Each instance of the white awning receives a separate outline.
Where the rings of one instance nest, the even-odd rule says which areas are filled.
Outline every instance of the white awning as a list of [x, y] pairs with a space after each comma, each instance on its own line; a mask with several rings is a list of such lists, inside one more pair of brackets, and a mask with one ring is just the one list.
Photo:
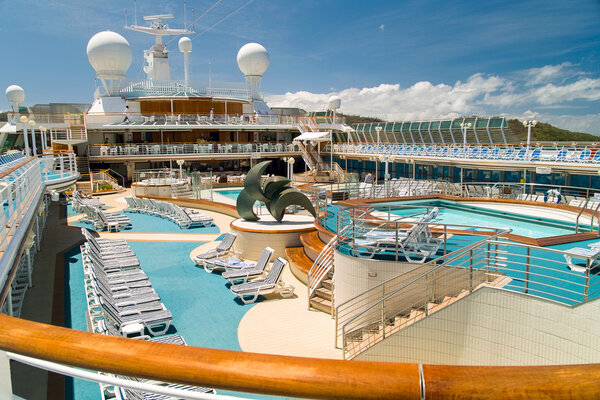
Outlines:
[[13, 133], [13, 134], [17, 132], [16, 127], [16, 125], [11, 123], [7, 123], [5, 124], [0, 129], [0, 133]]
[[330, 133], [328, 132], [314, 132], [310, 131], [312, 132], [307, 132], [303, 133], [299, 136], [293, 139], [295, 141], [329, 141], [330, 139]]

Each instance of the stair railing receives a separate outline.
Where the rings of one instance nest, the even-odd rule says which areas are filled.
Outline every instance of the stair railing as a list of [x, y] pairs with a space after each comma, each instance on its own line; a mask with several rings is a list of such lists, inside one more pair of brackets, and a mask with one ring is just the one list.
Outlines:
[[314, 170], [316, 166], [314, 161], [311, 157], [305, 146], [302, 142], [298, 141], [300, 152], [303, 159], [306, 164], [309, 168], [310, 170]]
[[[315, 260], [309, 271], [307, 280], [308, 294], [308, 306], [310, 310], [310, 301], [314, 294], [315, 290], [321, 286], [322, 282], [334, 268], [334, 254], [333, 250], [338, 238], [335, 234], [330, 241], [325, 246]], [[332, 301], [331, 315], [334, 316], [334, 310], [333, 303]]]
[[[461, 258], [469, 255], [469, 251], [476, 248], [482, 248], [487, 252], [489, 242], [494, 241], [495, 244], [500, 236], [506, 234], [508, 230], [498, 230], [490, 236], [450, 253], [425, 263], [411, 270], [385, 281], [358, 295], [343, 302], [335, 307], [336, 333], [336, 347], [340, 349], [340, 340], [343, 344], [344, 333], [356, 330], [360, 325], [358, 320], [362, 321], [367, 317], [373, 317], [372, 313], [368, 314], [367, 310], [373, 310], [386, 299], [402, 290], [414, 280], [437, 268], [451, 265], [456, 266]], [[494, 253], [487, 253], [486, 263], [494, 259], [501, 246], [495, 246], [491, 248]], [[388, 303], [387, 312], [392, 314], [395, 310]], [[375, 318], [375, 322], [380, 320], [382, 314], [378, 313]]]
[[[338, 335], [341, 339], [345, 359], [351, 359], [407, 326], [437, 310], [435, 306], [441, 303], [448, 297], [455, 297], [465, 292], [470, 292], [487, 280], [488, 254], [488, 243], [491, 239], [486, 238], [471, 245], [433, 260], [422, 266], [401, 275], [401, 286], [387, 294], [383, 292], [381, 298], [343, 322], [338, 328]], [[385, 285], [374, 290], [386, 289]]]

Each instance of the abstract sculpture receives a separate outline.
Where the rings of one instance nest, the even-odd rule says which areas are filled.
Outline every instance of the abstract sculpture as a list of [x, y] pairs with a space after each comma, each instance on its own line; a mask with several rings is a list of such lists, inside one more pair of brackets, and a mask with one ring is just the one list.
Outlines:
[[278, 222], [282, 221], [286, 207], [293, 205], [298, 205], [303, 207], [316, 217], [316, 213], [310, 200], [297, 189], [287, 186], [290, 180], [281, 176], [274, 176], [266, 179], [263, 185], [261, 182], [261, 177], [271, 161], [265, 161], [258, 164], [251, 169], [246, 176], [244, 187], [237, 198], [236, 207], [239, 215], [246, 221], [256, 221], [260, 219], [253, 211], [253, 206], [256, 201], [264, 202], [266, 207], [271, 214]]

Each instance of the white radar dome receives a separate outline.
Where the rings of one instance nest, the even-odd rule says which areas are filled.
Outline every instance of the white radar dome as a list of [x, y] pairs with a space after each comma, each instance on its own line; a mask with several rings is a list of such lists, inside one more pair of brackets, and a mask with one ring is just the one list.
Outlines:
[[178, 41], [180, 51], [183, 52], [191, 52], [192, 50], [192, 42], [190, 38], [188, 37], [183, 37]]
[[125, 77], [126, 72], [132, 61], [132, 53], [130, 45], [125, 38], [116, 32], [108, 31], [104, 31], [96, 34], [88, 41], [87, 50], [88, 60], [97, 73], [98, 77], [104, 77], [108, 78], [115, 77]]
[[267, 50], [261, 45], [257, 43], [248, 43], [238, 50], [237, 61], [239, 69], [247, 76], [262, 76], [269, 66], [270, 59]]
[[6, 90], [6, 96], [8, 101], [12, 103], [23, 103], [25, 100], [25, 93], [23, 89], [19, 86], [17, 85], [10, 85]]
[[334, 110], [336, 110], [340, 108], [341, 104], [341, 98], [337, 96], [334, 95], [329, 98], [328, 105], [329, 109]]

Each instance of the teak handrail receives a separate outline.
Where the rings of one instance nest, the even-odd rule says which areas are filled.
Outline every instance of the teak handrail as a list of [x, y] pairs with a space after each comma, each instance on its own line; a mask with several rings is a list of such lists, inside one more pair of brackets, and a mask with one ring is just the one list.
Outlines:
[[379, 399], [384, 398], [404, 399], [481, 398], [495, 399], [516, 398], [600, 398], [600, 364], [519, 367], [457, 366], [424, 365], [420, 374], [418, 364], [410, 364], [335, 360], [281, 356], [165, 344], [89, 333], [0, 315], [0, 349], [72, 366], [124, 375], [246, 392], [309, 398]]

